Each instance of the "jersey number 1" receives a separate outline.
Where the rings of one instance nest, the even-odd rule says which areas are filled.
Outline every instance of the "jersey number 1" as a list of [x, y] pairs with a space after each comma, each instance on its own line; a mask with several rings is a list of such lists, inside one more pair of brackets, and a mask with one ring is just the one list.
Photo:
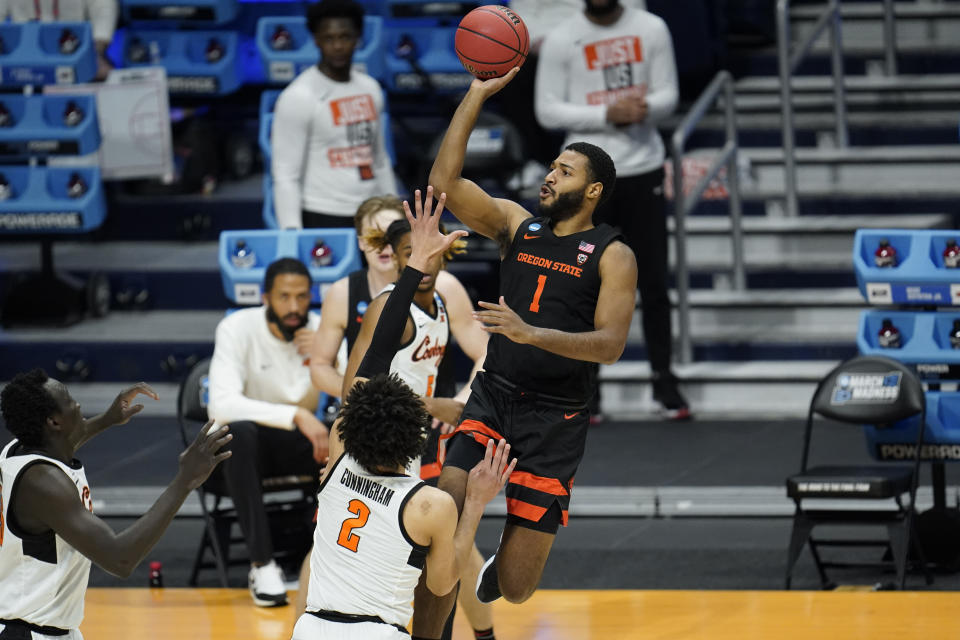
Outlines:
[[357, 517], [345, 519], [342, 524], [338, 539], [338, 545], [343, 547], [353, 552], [357, 552], [360, 537], [352, 531], [361, 528], [366, 524], [370, 514], [370, 508], [358, 499], [352, 499], [348, 505], [348, 511]]
[[539, 304], [542, 293], [547, 279], [547, 275], [538, 275], [537, 286], [531, 303], [529, 308], [530, 312], [539, 313]]

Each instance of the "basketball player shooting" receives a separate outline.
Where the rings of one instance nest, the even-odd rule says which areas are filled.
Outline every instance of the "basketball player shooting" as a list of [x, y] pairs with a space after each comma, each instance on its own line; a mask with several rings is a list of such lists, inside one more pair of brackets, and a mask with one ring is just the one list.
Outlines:
[[430, 418], [419, 396], [395, 375], [388, 373], [405, 327], [410, 305], [429, 268], [464, 231], [445, 236], [437, 230], [444, 197], [432, 212], [432, 190], [428, 189], [425, 206], [421, 210], [420, 193], [416, 194], [417, 219], [403, 203], [410, 228], [412, 252], [406, 266], [386, 300], [368, 348], [345, 397], [345, 403], [330, 435], [330, 461], [318, 494], [318, 509], [306, 610], [294, 627], [293, 639], [336, 638], [343, 640], [409, 640], [405, 627], [412, 613], [411, 600], [422, 569], [427, 568], [426, 586], [437, 595], [451, 593], [469, 556], [484, 506], [500, 491], [516, 464], [505, 441], [489, 442], [479, 463], [471, 469], [465, 507], [458, 518], [457, 506], [446, 493], [404, 473], [404, 468], [423, 451], [422, 433]]
[[[484, 370], [477, 376], [457, 429], [450, 437], [439, 486], [463, 505], [468, 471], [483, 457], [488, 441], [508, 440], [519, 462], [506, 487], [508, 514], [498, 551], [486, 562], [476, 585], [479, 601], [490, 602], [502, 596], [514, 604], [527, 600], [536, 589], [559, 526], [566, 523], [572, 482], [583, 453], [589, 420], [588, 401], [593, 388], [594, 363], [615, 363], [623, 353], [634, 309], [637, 269], [634, 254], [612, 227], [592, 224], [593, 211], [610, 195], [616, 175], [612, 160], [600, 147], [580, 142], [570, 144], [553, 162], [541, 188], [536, 218], [514, 201], [493, 198], [461, 174], [468, 139], [485, 101], [506, 85], [518, 72], [516, 67], [500, 78], [473, 81], [452, 119], [432, 168], [429, 184], [447, 194], [447, 208], [473, 230], [498, 242], [501, 251], [500, 294], [498, 302], [481, 302], [477, 316], [491, 335]], [[414, 637], [438, 638], [453, 598], [438, 599], [420, 588], [415, 607], [430, 612], [431, 625], [414, 629]]]

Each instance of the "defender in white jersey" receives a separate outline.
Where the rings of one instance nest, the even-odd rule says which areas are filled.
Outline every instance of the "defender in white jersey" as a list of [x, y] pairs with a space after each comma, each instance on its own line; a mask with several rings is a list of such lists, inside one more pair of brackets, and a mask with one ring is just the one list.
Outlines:
[[437, 258], [461, 233], [445, 236], [437, 231], [443, 196], [436, 211], [431, 213], [432, 191], [428, 191], [425, 214], [417, 192], [417, 219], [404, 206], [411, 225], [412, 252], [406, 268], [383, 306], [381, 317], [334, 428], [330, 444], [331, 458], [318, 497], [318, 524], [315, 533], [306, 611], [294, 626], [293, 639], [329, 638], [375, 640], [408, 637], [405, 627], [411, 615], [413, 592], [424, 566], [427, 570], [427, 586], [436, 594], [446, 594], [455, 587], [461, 565], [467, 560], [485, 504], [499, 492], [516, 463], [507, 464], [510, 445], [489, 443], [485, 458], [471, 472], [465, 507], [458, 522], [455, 504], [447, 495], [403, 473], [404, 466], [421, 452], [423, 441], [421, 435], [429, 417], [419, 397], [395, 375], [386, 375], [403, 333], [409, 306], [432, 259]]
[[81, 445], [108, 427], [125, 423], [144, 406], [131, 404], [138, 393], [157, 399], [155, 391], [141, 382], [120, 393], [105, 413], [85, 420], [78, 404], [63, 385], [39, 369], [16, 375], [0, 392], [0, 407], [6, 427], [15, 437], [0, 451], [0, 638], [15, 640], [38, 640], [49, 637], [82, 639], [79, 631], [91, 560], [112, 574], [127, 578], [166, 529], [189, 492], [201, 484], [219, 462], [231, 454], [216, 452], [232, 438], [223, 430], [210, 434], [210, 422], [181, 456], [179, 473], [147, 513], [119, 535], [93, 513], [93, 504], [84, 468], [73, 456]]

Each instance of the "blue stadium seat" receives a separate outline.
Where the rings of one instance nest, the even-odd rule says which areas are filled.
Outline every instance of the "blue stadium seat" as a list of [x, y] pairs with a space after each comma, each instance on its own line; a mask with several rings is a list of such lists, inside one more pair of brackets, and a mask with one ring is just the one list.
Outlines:
[[[162, 65], [167, 71], [170, 94], [223, 95], [235, 91], [242, 83], [243, 75], [239, 53], [240, 37], [236, 31], [199, 31], [131, 30], [122, 33], [123, 66], [128, 67]], [[209, 53], [215, 49], [218, 56], [214, 59]]]
[[486, 3], [478, 2], [438, 3], [425, 0], [385, 0], [386, 15], [384, 27], [385, 85], [390, 92], [407, 92], [430, 91], [434, 93], [454, 93], [464, 90], [472, 80], [472, 76], [465, 71], [456, 54], [454, 44], [456, 28], [462, 16], [474, 8]]
[[[106, 216], [106, 208], [99, 167], [63, 167], [59, 168], [16, 166], [0, 166], [0, 173], [9, 184], [10, 196], [0, 203], [0, 234], [84, 233], [100, 227]], [[86, 192], [81, 197], [69, 197], [68, 186], [75, 173], [86, 183]]]
[[[317, 63], [320, 54], [306, 25], [306, 18], [302, 16], [285, 16], [281, 17], [265, 17], [258, 20], [256, 42], [268, 82], [276, 84], [286, 84], [304, 69]], [[375, 78], [381, 79], [383, 74], [383, 45], [382, 41], [383, 21], [379, 16], [366, 15], [364, 19], [364, 29], [361, 43], [354, 54], [354, 65]], [[289, 49], [277, 50], [271, 44], [274, 35], [278, 29], [285, 29], [290, 35], [292, 42]]]
[[42, 23], [31, 22], [20, 24], [0, 24], [0, 85], [5, 87], [35, 85], [72, 84], [91, 81], [96, 75], [97, 63], [91, 28], [88, 23], [74, 23], [68, 22]]
[[0, 97], [0, 118], [10, 120], [0, 127], [0, 157], [5, 158], [43, 157], [65, 155], [87, 155], [99, 148], [101, 140], [97, 117], [95, 97], [90, 95], [39, 95], [27, 96], [3, 93]]
[[[225, 296], [234, 303], [243, 305], [260, 304], [263, 283], [266, 267], [275, 260], [282, 257], [292, 257], [301, 260], [309, 269], [313, 282], [312, 303], [317, 304], [321, 302], [323, 285], [334, 281], [361, 267], [360, 253], [356, 243], [356, 232], [352, 229], [305, 229], [301, 230], [251, 230], [225, 231], [220, 234], [218, 257]], [[310, 259], [310, 252], [319, 237], [331, 248], [334, 257], [331, 265], [322, 267], [312, 266]], [[255, 264], [248, 268], [237, 267], [230, 261], [233, 252], [240, 239], [255, 253]]]

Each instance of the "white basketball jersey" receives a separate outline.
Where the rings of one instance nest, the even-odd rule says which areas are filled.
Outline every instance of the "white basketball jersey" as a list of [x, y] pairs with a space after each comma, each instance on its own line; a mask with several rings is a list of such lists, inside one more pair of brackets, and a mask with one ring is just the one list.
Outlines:
[[307, 611], [334, 611], [345, 614], [379, 616], [385, 623], [405, 626], [411, 619], [413, 595], [424, 565], [428, 548], [415, 544], [405, 530], [402, 520], [403, 508], [413, 494], [425, 485], [420, 479], [404, 475], [373, 475], [348, 455], [344, 453], [331, 468], [318, 492], [318, 520], [315, 530], [307, 604]]
[[11, 513], [11, 497], [18, 480], [26, 469], [35, 464], [49, 464], [60, 468], [76, 485], [79, 497], [87, 508], [92, 511], [92, 500], [83, 467], [77, 462], [73, 465], [67, 465], [57, 460], [38, 454], [16, 454], [20, 448], [18, 440], [12, 440], [0, 454], [0, 619], [19, 619], [37, 625], [76, 630], [83, 618], [84, 598], [89, 576], [91, 561], [51, 531], [44, 534], [34, 535], [21, 531]]
[[[450, 332], [448, 316], [440, 294], [435, 291], [436, 317], [414, 304], [410, 304], [410, 314], [415, 327], [414, 337], [398, 349], [391, 363], [390, 371], [397, 374], [418, 396], [433, 397], [435, 393], [437, 371], [449, 341]], [[392, 290], [393, 285], [389, 285], [384, 291]]]

